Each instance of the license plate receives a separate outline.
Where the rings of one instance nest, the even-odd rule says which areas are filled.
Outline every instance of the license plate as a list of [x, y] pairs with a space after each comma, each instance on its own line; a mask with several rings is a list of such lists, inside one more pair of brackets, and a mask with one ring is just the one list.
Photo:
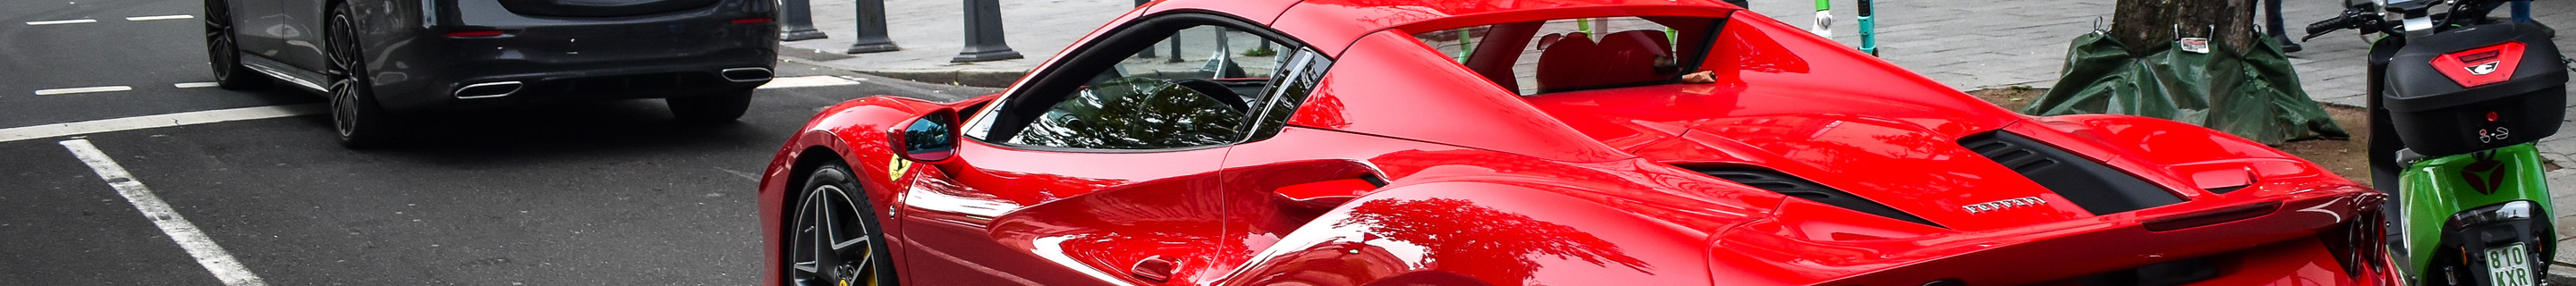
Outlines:
[[2490, 274], [2486, 285], [2503, 286], [2533, 286], [2536, 280], [2530, 268], [2528, 252], [2523, 243], [2514, 243], [2507, 245], [2485, 249], [2487, 268]]

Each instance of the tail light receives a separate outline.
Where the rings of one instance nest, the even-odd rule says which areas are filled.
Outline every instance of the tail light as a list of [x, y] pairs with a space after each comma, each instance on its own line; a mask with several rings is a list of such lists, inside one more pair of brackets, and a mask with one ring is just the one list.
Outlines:
[[2506, 42], [2500, 44], [2441, 55], [2431, 60], [2429, 64], [2454, 82], [2465, 88], [2503, 82], [2511, 78], [2522, 59], [2522, 55], [2525, 50], [2525, 45], [2518, 42]]
[[754, 18], [747, 18], [733, 19], [729, 21], [732, 24], [753, 24], [773, 22], [773, 18], [761, 17], [756, 17]]
[[2363, 279], [2367, 273], [2381, 273], [2394, 270], [2386, 268], [2387, 254], [2386, 217], [2381, 208], [2381, 197], [2372, 196], [2357, 200], [2353, 219], [2343, 225], [2330, 228], [2318, 235], [2328, 250], [2343, 267], [2348, 277]]

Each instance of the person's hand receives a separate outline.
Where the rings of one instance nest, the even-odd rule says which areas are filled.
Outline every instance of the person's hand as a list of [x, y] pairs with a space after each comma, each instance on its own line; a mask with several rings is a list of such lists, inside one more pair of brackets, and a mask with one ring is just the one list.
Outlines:
[[1684, 75], [1682, 78], [1682, 83], [1703, 84], [1716, 83], [1713, 72], [1710, 71], [1703, 70]]

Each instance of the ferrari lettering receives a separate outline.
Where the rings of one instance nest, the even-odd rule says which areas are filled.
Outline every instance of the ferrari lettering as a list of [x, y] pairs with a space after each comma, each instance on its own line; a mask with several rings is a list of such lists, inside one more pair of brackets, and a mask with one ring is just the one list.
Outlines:
[[2028, 196], [2023, 197], [1980, 203], [1960, 207], [1972, 214], [1974, 214], [2026, 206], [2032, 206], [2045, 204], [2045, 201], [2035, 196]]

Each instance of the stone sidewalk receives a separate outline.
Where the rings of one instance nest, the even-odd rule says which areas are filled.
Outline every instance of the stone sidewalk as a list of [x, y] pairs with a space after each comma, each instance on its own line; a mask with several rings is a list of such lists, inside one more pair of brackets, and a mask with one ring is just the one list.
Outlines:
[[[2097, 19], [2110, 17], [2114, 0], [1992, 0], [1984, 1], [1880, 1], [1876, 3], [1882, 56], [1887, 60], [1962, 90], [2016, 86], [2047, 87], [2055, 82], [2069, 39], [2093, 30]], [[921, 81], [985, 85], [1004, 85], [1133, 6], [1131, 0], [1014, 0], [1001, 3], [1008, 45], [1025, 59], [951, 64], [950, 60], [962, 50], [962, 3], [955, 1], [886, 1], [891, 36], [902, 51], [852, 55], [842, 54], [852, 43], [854, 4], [849, 0], [812, 0], [814, 23], [831, 38], [786, 43], [786, 57], [825, 66]], [[2304, 43], [2306, 50], [2291, 54], [2305, 91], [2322, 103], [2346, 106], [2361, 106], [2362, 54], [2368, 43], [2350, 31], [2342, 31]], [[2341, 12], [2337, 0], [2290, 0], [2285, 2], [2284, 22], [2294, 36], [2305, 36], [2298, 28]], [[1812, 24], [1812, 0], [1752, 0], [1753, 10], [1802, 27]], [[2554, 206], [2576, 206], [2576, 168], [2549, 172], [2551, 189], [2557, 190]], [[2543, 155], [2556, 162], [2576, 162], [2576, 135], [2561, 135], [2541, 142]], [[2543, 2], [2533, 5], [2536, 20], [2545, 23], [2576, 23], [2576, 5]], [[1855, 0], [1831, 0], [1836, 7], [1836, 40], [1857, 45], [1852, 9]], [[2561, 251], [2555, 261], [2553, 280], [2561, 281], [2576, 269], [2576, 251]], [[2557, 217], [2562, 248], [2573, 245], [2566, 238], [2576, 234], [2576, 214]], [[2576, 37], [2561, 37], [2555, 41], [2562, 47], [2576, 47]]]

